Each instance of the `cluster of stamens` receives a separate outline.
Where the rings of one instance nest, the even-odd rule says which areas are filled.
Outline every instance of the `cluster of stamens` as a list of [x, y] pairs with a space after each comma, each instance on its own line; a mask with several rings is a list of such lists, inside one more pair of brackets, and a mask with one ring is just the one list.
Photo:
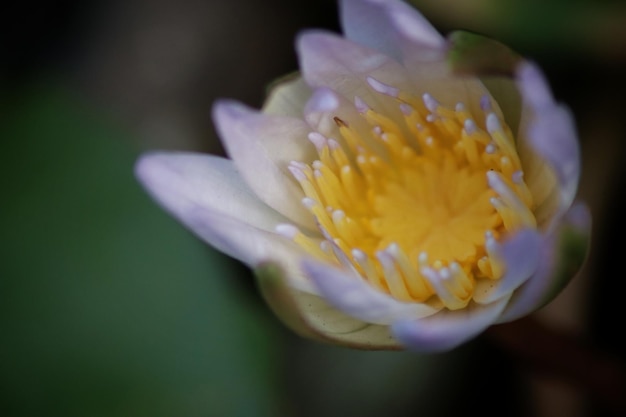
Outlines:
[[489, 97], [483, 97], [480, 102], [481, 114], [474, 115], [460, 102], [453, 110], [444, 106], [428, 93], [417, 98], [369, 77], [368, 83], [374, 91], [394, 99], [400, 111], [396, 117], [380, 113], [371, 108], [359, 97], [355, 97], [355, 106], [368, 129], [357, 129], [345, 120], [335, 117], [338, 133], [336, 140], [315, 132], [309, 133], [309, 139], [317, 148], [318, 159], [312, 162], [292, 161], [288, 168], [306, 195], [301, 201], [315, 219], [322, 237], [308, 236], [293, 225], [279, 225], [277, 231], [291, 239], [313, 256], [351, 268], [372, 285], [402, 301], [430, 302], [453, 310], [465, 307], [472, 298], [477, 280], [498, 280], [506, 270], [498, 250], [501, 240], [516, 229], [536, 227], [532, 196], [524, 181], [521, 164], [510, 129], [492, 108]]

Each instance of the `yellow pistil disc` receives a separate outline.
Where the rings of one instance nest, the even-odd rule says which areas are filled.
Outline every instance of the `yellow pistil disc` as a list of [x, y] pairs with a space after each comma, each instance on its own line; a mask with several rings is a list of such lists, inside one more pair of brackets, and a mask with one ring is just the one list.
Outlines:
[[536, 227], [531, 194], [523, 180], [522, 169], [512, 134], [505, 122], [492, 111], [487, 96], [482, 99], [482, 114], [473, 115], [460, 103], [453, 109], [445, 107], [427, 93], [419, 99], [399, 91], [395, 96], [402, 116], [394, 118], [375, 111], [357, 97], [354, 102], [370, 131], [365, 135], [352, 128], [348, 122], [335, 117], [339, 133], [337, 140], [327, 138], [316, 132], [308, 135], [318, 150], [319, 159], [305, 163], [296, 160], [288, 166], [307, 197], [302, 201], [314, 217], [324, 237], [323, 244], [291, 227], [288, 236], [313, 255], [351, 267], [374, 286], [400, 300], [439, 303], [450, 309], [464, 308], [471, 299], [476, 281], [483, 279], [495, 280], [502, 277], [506, 267], [492, 246], [502, 237], [523, 227]]

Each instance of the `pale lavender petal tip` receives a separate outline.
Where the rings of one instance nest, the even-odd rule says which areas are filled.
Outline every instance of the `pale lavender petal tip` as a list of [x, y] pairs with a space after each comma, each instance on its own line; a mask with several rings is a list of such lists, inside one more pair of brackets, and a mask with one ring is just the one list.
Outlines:
[[446, 351], [453, 349], [474, 338], [496, 321], [506, 305], [508, 297], [497, 302], [484, 306], [473, 304], [462, 310], [452, 311], [443, 311], [433, 316], [418, 320], [403, 320], [392, 324], [392, 334], [410, 350], [424, 353]]
[[245, 118], [261, 113], [257, 110], [249, 107], [242, 103], [235, 100], [225, 99], [219, 99], [214, 102], [212, 109], [212, 117], [218, 128], [238, 121]]
[[383, 52], [389, 56], [399, 60], [403, 57], [401, 44], [404, 39], [429, 48], [440, 49], [445, 47], [445, 40], [441, 35], [416, 9], [401, 1], [393, 0], [341, 0], [340, 5], [340, 12], [342, 28], [347, 38], [360, 44]]
[[545, 76], [537, 64], [529, 61], [525, 61], [519, 65], [516, 72], [516, 77], [518, 81], [519, 88], [525, 100], [527, 100], [533, 107], [543, 107], [555, 105], [555, 103], [549, 84]]
[[188, 176], [183, 172], [183, 168], [179, 161], [187, 159], [195, 159], [198, 155], [179, 152], [165, 152], [153, 151], [141, 155], [137, 161], [134, 168], [135, 175], [138, 180], [146, 189], [150, 195], [169, 211], [180, 215], [183, 212], [192, 204], [191, 196], [188, 190], [190, 187], [186, 180]]
[[404, 303], [397, 300], [388, 295], [378, 291], [354, 272], [339, 269], [333, 266], [312, 260], [304, 260], [302, 264], [302, 268], [306, 275], [312, 280], [319, 291], [330, 304], [349, 315], [364, 321], [377, 324], [390, 324], [397, 320], [419, 318], [434, 314], [439, 309], [420, 303]]
[[474, 297], [475, 300], [483, 304], [490, 303], [510, 294], [532, 276], [539, 264], [541, 243], [542, 237], [537, 231], [526, 229], [518, 232], [510, 239], [497, 247], [498, 256], [501, 257], [506, 269], [503, 277], [499, 280], [494, 282], [488, 281], [482, 281], [478, 283]]
[[563, 205], [567, 207], [573, 200], [578, 186], [580, 171], [580, 152], [577, 140], [578, 136], [573, 118], [569, 110], [562, 106], [556, 106], [545, 109], [537, 109], [540, 113], [528, 129], [528, 136], [534, 149], [544, 158], [548, 161], [555, 171], [560, 182], [564, 199]]
[[564, 106], [555, 101], [546, 78], [538, 66], [532, 62], [526, 61], [517, 68], [517, 80], [520, 91], [525, 102], [533, 110], [534, 116], [523, 135], [529, 140], [534, 150], [538, 152], [553, 168], [560, 182], [562, 198], [562, 207], [568, 207], [572, 202], [576, 193], [580, 174], [580, 152], [578, 142], [578, 136], [574, 119], [569, 110]]

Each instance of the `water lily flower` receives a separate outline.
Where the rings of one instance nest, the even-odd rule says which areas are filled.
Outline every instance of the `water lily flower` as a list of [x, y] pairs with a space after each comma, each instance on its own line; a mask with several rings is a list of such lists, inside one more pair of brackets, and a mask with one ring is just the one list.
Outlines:
[[398, 0], [341, 0], [340, 7], [344, 37], [317, 29], [299, 34], [297, 44], [301, 73], [275, 84], [261, 112], [229, 99], [216, 102], [212, 116], [230, 159], [203, 154], [154, 152], [141, 156], [136, 167], [137, 176], [154, 198], [167, 210], [207, 243], [255, 269], [262, 294], [279, 317], [301, 335], [363, 349], [410, 349], [424, 352], [449, 350], [477, 336], [490, 326], [523, 317], [549, 302], [579, 270], [587, 251], [590, 223], [587, 207], [574, 201], [580, 172], [579, 151], [574, 123], [570, 112], [553, 97], [545, 77], [534, 63], [521, 59], [497, 42], [460, 31], [444, 39], [415, 9]]

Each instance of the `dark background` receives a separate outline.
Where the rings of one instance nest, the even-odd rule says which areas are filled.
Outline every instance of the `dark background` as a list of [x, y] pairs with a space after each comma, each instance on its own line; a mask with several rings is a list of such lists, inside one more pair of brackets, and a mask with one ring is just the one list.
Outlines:
[[[268, 82], [298, 68], [292, 42], [299, 29], [318, 27], [339, 30], [335, 1], [240, 0], [172, 1], [157, 0], [93, 1], [15, 2], [3, 13], [0, 65], [0, 237], [0, 416], [298, 416], [454, 416], [467, 413], [488, 416], [617, 416], [610, 404], [589, 394], [579, 380], [530, 371], [490, 338], [482, 337], [449, 353], [429, 355], [353, 351], [302, 340], [285, 329], [262, 303], [248, 269], [197, 241], [150, 200], [133, 178], [132, 165], [142, 150], [181, 149], [223, 153], [209, 116], [212, 102], [219, 97], [231, 97], [257, 107], [262, 104]], [[593, 246], [587, 266], [558, 299], [536, 315], [543, 323], [581, 338], [587, 344], [624, 364], [624, 279], [623, 260], [626, 118], [626, 4], [622, 1], [413, 0], [443, 34], [462, 27], [495, 37], [538, 62], [545, 70], [557, 97], [569, 104], [577, 119], [583, 153], [583, 174], [579, 195], [589, 203], [594, 216]]]

